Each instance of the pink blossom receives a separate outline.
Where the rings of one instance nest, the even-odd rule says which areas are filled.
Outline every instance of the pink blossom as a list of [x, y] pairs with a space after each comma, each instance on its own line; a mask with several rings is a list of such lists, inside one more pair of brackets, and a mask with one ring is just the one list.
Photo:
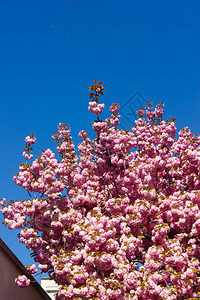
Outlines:
[[22, 288], [27, 288], [25, 287], [29, 286], [30, 282], [30, 279], [29, 279], [24, 275], [20, 276], [18, 276], [15, 280], [15, 282], [18, 286]]
[[98, 104], [94, 101], [90, 102], [89, 103], [89, 108], [88, 106], [89, 111], [97, 115], [101, 114], [103, 110], [104, 106], [104, 104]]
[[29, 144], [34, 144], [36, 142], [36, 138], [34, 137], [27, 136], [25, 139], [25, 142]]
[[29, 274], [33, 274], [37, 273], [37, 269], [35, 265], [36, 264], [31, 264], [33, 265], [26, 266], [26, 270], [27, 269]]

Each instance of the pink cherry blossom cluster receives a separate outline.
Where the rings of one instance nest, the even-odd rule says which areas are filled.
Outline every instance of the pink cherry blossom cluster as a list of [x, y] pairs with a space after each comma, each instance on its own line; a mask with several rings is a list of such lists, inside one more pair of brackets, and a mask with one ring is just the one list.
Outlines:
[[37, 139], [33, 136], [35, 135], [30, 135], [32, 136], [28, 136], [25, 138], [25, 142], [29, 144], [35, 144], [36, 140]]
[[38, 272], [37, 268], [36, 268], [35, 264], [30, 265], [26, 266], [26, 268], [29, 274], [34, 274]]
[[[111, 116], [104, 121], [99, 119], [99, 114], [104, 105], [98, 103], [104, 90], [101, 82], [95, 82], [91, 87], [89, 110], [97, 116], [97, 120], [92, 124], [96, 136], [93, 141], [83, 129], [79, 134], [81, 141], [76, 152], [70, 133], [70, 128], [62, 123], [58, 124], [58, 130], [52, 137], [56, 141], [59, 160], [50, 149], [45, 150], [30, 163], [20, 164], [20, 172], [14, 176], [15, 183], [25, 189], [29, 196], [27, 200], [6, 203], [5, 199], [1, 199], [1, 210], [4, 216], [4, 222], [9, 229], [20, 228], [19, 241], [33, 251], [34, 260], [41, 272], [48, 272], [50, 277], [60, 285], [56, 300], [91, 299], [116, 300], [200, 299], [200, 136], [196, 136], [186, 127], [180, 131], [176, 137], [175, 119], [163, 120], [163, 104], [158, 104], [154, 109], [149, 102], [146, 108], [138, 110], [138, 117], [131, 131], [122, 130], [117, 127], [120, 119], [118, 104], [111, 104]], [[25, 287], [30, 283], [24, 275], [15, 279], [18, 286]], [[31, 145], [35, 142], [35, 137], [26, 138], [27, 145], [25, 152], [29, 154]], [[36, 265], [26, 267], [31, 274], [36, 273]]]
[[104, 104], [97, 104], [94, 100], [93, 102], [89, 102], [89, 108], [88, 108], [90, 112], [91, 112], [97, 115], [101, 114], [103, 110], [104, 106]]
[[33, 156], [32, 154], [29, 154], [33, 151], [32, 146], [34, 143], [35, 145], [36, 139], [34, 135], [35, 134], [30, 134], [32, 135], [26, 137], [25, 140], [25, 148], [22, 155], [28, 160], [30, 160], [34, 157]]
[[25, 275], [20, 275], [22, 276], [18, 276], [15, 280], [15, 282], [18, 286], [22, 288], [27, 288], [25, 287], [29, 286], [30, 282], [30, 278], [29, 280]]

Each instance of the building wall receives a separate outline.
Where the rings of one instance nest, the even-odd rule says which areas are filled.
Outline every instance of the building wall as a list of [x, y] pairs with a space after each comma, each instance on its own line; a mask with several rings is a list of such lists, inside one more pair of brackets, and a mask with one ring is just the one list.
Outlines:
[[[32, 283], [26, 288], [19, 288], [15, 283], [15, 278], [19, 275], [27, 275], [25, 267], [21, 263], [4, 243], [0, 240], [0, 300], [50, 300], [50, 297], [48, 296], [37, 282]], [[30, 278], [34, 280], [33, 276], [29, 276]]]
[[55, 282], [54, 280], [51, 280], [47, 278], [42, 278], [41, 281], [41, 285], [42, 287], [45, 291], [50, 297], [53, 300], [55, 299], [55, 295], [58, 291], [58, 286]]

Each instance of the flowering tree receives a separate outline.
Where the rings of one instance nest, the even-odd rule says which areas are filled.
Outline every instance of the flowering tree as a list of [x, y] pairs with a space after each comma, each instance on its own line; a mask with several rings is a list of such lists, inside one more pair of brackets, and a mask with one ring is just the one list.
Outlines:
[[[104, 90], [101, 82], [94, 82], [90, 88], [89, 110], [98, 117], [93, 126], [96, 136], [94, 140], [90, 139], [86, 131], [80, 131], [79, 136], [82, 140], [78, 147], [79, 154], [76, 154], [69, 127], [60, 122], [57, 132], [53, 135], [60, 158], [59, 162], [50, 149], [44, 150], [33, 162], [28, 163], [32, 158], [32, 146], [36, 140], [34, 135], [25, 138], [26, 146], [23, 155], [27, 161], [20, 165], [20, 171], [14, 178], [15, 183], [28, 191], [29, 199], [6, 204], [4, 198], [1, 202], [5, 223], [9, 229], [20, 228], [19, 241], [26, 244], [27, 248], [32, 250], [35, 262], [39, 263], [38, 268], [43, 272], [48, 272], [50, 277], [59, 284], [59, 291], [55, 299], [101, 299], [106, 300], [121, 299], [199, 299], [200, 291], [200, 169], [200, 136], [196, 137], [187, 127], [180, 131], [177, 139], [175, 138], [176, 130], [174, 119], [163, 121], [163, 104], [159, 104], [154, 109], [149, 102], [146, 108], [138, 110], [138, 117], [131, 131], [119, 130], [119, 104], [111, 104], [111, 116], [104, 121], [98, 118], [105, 106], [98, 101]], [[22, 275], [15, 280], [18, 285], [25, 288], [29, 283], [29, 279]], [[27, 268], [31, 274], [38, 272], [34, 264]]]

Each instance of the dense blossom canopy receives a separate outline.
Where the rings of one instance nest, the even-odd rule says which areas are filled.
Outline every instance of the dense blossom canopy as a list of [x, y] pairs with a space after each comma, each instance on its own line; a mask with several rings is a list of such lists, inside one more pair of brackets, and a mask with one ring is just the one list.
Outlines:
[[[101, 82], [95, 82], [90, 88], [89, 110], [98, 116], [92, 127], [96, 134], [94, 141], [90, 139], [87, 132], [83, 130], [78, 134], [82, 141], [79, 145], [77, 155], [70, 133], [70, 128], [60, 122], [57, 132], [53, 135], [60, 158], [59, 162], [50, 148], [44, 151], [32, 161], [32, 146], [36, 140], [34, 135], [25, 138], [26, 146], [23, 155], [27, 161], [20, 165], [20, 171], [14, 178], [15, 183], [25, 189], [29, 195], [29, 199], [6, 204], [4, 198], [1, 202], [5, 223], [9, 229], [20, 228], [19, 241], [33, 251], [34, 260], [42, 272], [49, 272], [50, 277], [60, 285], [56, 300], [85, 299], [119, 300], [128, 299], [136, 300], [151, 299], [200, 299], [200, 289], [200, 136], [196, 137], [187, 127], [180, 131], [177, 139], [174, 119], [163, 120], [163, 104], [158, 104], [154, 109], [149, 102], [146, 108], [138, 110], [138, 117], [131, 131], [119, 130], [119, 105], [113, 103], [110, 109], [112, 115], [104, 121], [98, 118], [105, 106], [98, 101], [104, 90]], [[20, 276], [15, 280], [19, 286], [24, 287], [30, 283], [26, 276]], [[27, 268], [31, 274], [36, 273], [36, 266], [32, 265]]]

